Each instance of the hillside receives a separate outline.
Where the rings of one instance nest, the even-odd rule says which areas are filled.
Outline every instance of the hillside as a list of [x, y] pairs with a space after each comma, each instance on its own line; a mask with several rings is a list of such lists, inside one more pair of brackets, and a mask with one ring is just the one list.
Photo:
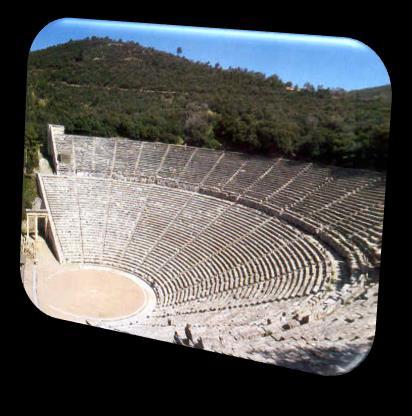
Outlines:
[[192, 61], [131, 42], [114, 41], [107, 38], [92, 38], [79, 41], [75, 41], [30, 53], [28, 67], [26, 146], [29, 150], [27, 158], [28, 167], [36, 164], [34, 148], [45, 141], [46, 123], [64, 124], [67, 132], [90, 135], [129, 137], [135, 139], [202, 146], [268, 154], [282, 154], [292, 157], [356, 167], [385, 168], [390, 116], [390, 101], [369, 93], [367, 100], [359, 91], [348, 93], [309, 86], [301, 91], [291, 90], [290, 83], [283, 82], [275, 74], [271, 77], [237, 68], [226, 70], [219, 67]]
[[391, 89], [390, 85], [386, 85], [382, 86], [370, 88], [367, 88], [358, 90], [354, 90], [350, 91], [350, 95], [351, 95], [355, 98], [362, 100], [378, 100], [380, 99], [388, 103], [391, 103], [392, 96]]

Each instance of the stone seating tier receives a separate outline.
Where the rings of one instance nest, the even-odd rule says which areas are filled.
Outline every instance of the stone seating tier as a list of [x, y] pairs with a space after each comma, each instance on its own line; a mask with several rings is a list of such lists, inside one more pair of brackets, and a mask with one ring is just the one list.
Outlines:
[[333, 269], [332, 256], [320, 243], [281, 220], [237, 204], [192, 192], [167, 188], [155, 185], [83, 176], [43, 176], [41, 178], [64, 257], [68, 261], [107, 265], [134, 273], [159, 288], [159, 304], [181, 304], [197, 297], [206, 297], [242, 288], [249, 291], [249, 297], [258, 296], [261, 284], [272, 280], [276, 282], [270, 286], [271, 296], [281, 298], [300, 296], [321, 290], [330, 277]]

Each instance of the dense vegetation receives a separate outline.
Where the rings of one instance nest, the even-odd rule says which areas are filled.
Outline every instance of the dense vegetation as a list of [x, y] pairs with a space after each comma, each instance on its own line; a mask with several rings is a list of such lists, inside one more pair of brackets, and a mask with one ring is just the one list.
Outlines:
[[382, 87], [378, 87], [366, 88], [358, 90], [353, 90], [349, 92], [349, 95], [361, 100], [373, 100], [380, 99], [389, 103], [391, 102], [391, 89], [389, 85]]
[[384, 169], [387, 155], [390, 113], [390, 86], [384, 87], [364, 96], [360, 92], [348, 93], [342, 90], [332, 90], [307, 84], [303, 89], [294, 88], [290, 82], [283, 82], [275, 75], [267, 77], [263, 74], [234, 68], [224, 70], [220, 66], [191, 61], [181, 56], [185, 52], [178, 48], [176, 56], [131, 42], [114, 41], [108, 38], [93, 38], [80, 41], [71, 41], [65, 44], [30, 53], [28, 67], [26, 149], [26, 164], [29, 170], [36, 164], [36, 148], [45, 144], [46, 123], [63, 124], [67, 132], [90, 135], [121, 136], [135, 139], [220, 148], [267, 154], [277, 154], [346, 166]]
[[23, 186], [22, 209], [22, 219], [25, 219], [25, 209], [28, 208], [32, 208], [32, 204], [34, 200], [38, 195], [37, 191], [37, 187], [35, 177], [28, 175], [24, 175], [23, 178]]

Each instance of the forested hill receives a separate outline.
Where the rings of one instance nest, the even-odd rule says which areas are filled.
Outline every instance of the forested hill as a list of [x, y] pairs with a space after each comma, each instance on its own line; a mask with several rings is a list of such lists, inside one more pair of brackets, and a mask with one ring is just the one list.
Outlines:
[[350, 94], [354, 97], [363, 100], [372, 100], [381, 99], [386, 102], [390, 103], [392, 98], [391, 89], [390, 85], [368, 88], [357, 90], [350, 91]]
[[[143, 47], [136, 43], [116, 41], [106, 38], [93, 38], [75, 41], [30, 53], [28, 64], [28, 78], [26, 143], [27, 149], [34, 149], [40, 141], [44, 143], [47, 123], [64, 124], [67, 132], [90, 135], [129, 137], [135, 139], [220, 148], [267, 154], [278, 154], [339, 165], [385, 169], [390, 117], [390, 101], [379, 96], [365, 99], [357, 94], [308, 85], [300, 90], [293, 87], [291, 83], [282, 81], [275, 75], [267, 77], [262, 74], [237, 68], [223, 69], [217, 64], [213, 66], [184, 58], [184, 52], [177, 48], [175, 55]], [[28, 151], [27, 165], [35, 163], [35, 153]]]

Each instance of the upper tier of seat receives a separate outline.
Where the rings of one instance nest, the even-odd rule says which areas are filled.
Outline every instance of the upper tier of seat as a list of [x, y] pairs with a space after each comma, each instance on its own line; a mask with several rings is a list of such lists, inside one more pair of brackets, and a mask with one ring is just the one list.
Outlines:
[[100, 138], [64, 134], [64, 127], [51, 126], [52, 146], [57, 154], [55, 161], [57, 173], [119, 178], [135, 181], [153, 182], [168, 186], [194, 190], [250, 206], [272, 215], [279, 216], [313, 234], [332, 247], [347, 260], [351, 272], [366, 271], [376, 268], [380, 261], [381, 240], [385, 189], [385, 175], [371, 171], [340, 168], [278, 158], [268, 158], [237, 153], [159, 143], [143, 142], [119, 138]]

